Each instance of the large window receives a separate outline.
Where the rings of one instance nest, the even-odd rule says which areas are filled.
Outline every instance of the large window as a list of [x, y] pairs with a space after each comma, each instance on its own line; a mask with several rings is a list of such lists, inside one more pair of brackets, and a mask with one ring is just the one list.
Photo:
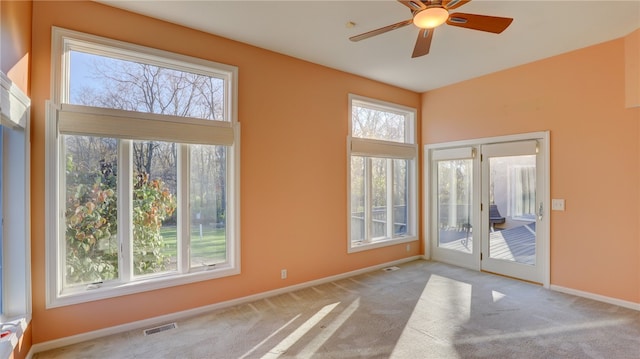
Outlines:
[[350, 95], [350, 130], [348, 154], [350, 163], [349, 180], [349, 250], [354, 251], [415, 240], [416, 230], [416, 169], [417, 149], [415, 137], [415, 110], [401, 106]]
[[21, 336], [29, 321], [31, 312], [30, 249], [30, 227], [29, 214], [30, 210], [29, 139], [29, 121], [30, 99], [0, 71], [0, 244], [0, 326], [3, 330], [12, 332], [0, 341], [0, 357], [8, 357]]
[[53, 43], [53, 79], [55, 84], [48, 124], [49, 155], [48, 162], [48, 224], [51, 228], [48, 240], [49, 278], [49, 306], [58, 306], [220, 277], [239, 273], [239, 204], [238, 200], [239, 126], [235, 117], [237, 69], [229, 66], [56, 28]]

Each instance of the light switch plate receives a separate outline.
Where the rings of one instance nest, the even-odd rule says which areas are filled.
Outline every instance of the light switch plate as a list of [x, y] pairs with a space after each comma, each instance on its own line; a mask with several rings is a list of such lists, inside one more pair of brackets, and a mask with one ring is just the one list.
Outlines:
[[564, 211], [565, 209], [565, 200], [563, 199], [552, 199], [552, 210], [557, 211]]

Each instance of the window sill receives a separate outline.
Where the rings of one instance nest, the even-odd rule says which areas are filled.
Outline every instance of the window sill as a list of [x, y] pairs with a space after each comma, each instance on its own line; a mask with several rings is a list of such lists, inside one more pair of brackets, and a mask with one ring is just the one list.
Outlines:
[[0, 358], [4, 359], [11, 357], [12, 353], [19, 342], [26, 329], [29, 322], [26, 318], [22, 318], [15, 320], [6, 322], [1, 324], [1, 332], [11, 332], [0, 339]]
[[115, 285], [100, 287], [93, 289], [63, 294], [51, 299], [47, 304], [47, 308], [53, 308], [111, 298], [126, 295], [139, 293], [182, 285], [192, 283], [204, 281], [240, 274], [240, 270], [239, 266], [226, 265], [216, 269], [191, 273], [182, 275], [177, 275], [157, 277], [126, 283], [122, 283]]
[[350, 243], [350, 245], [348, 249], [348, 253], [352, 253], [364, 251], [384, 247], [391, 246], [404, 243], [411, 242], [418, 240], [417, 236], [407, 236], [405, 237], [399, 237], [391, 239], [373, 241], [369, 242]]

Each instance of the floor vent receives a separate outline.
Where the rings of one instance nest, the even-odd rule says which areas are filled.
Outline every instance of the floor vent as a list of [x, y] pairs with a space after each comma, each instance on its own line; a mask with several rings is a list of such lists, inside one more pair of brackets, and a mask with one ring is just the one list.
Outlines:
[[145, 336], [158, 333], [161, 332], [177, 328], [177, 323], [173, 322], [175, 323], [171, 323], [156, 327], [146, 329], [143, 331]]
[[383, 271], [389, 272], [390, 271], [394, 271], [399, 269], [400, 268], [396, 266], [393, 266], [389, 267], [383, 268]]

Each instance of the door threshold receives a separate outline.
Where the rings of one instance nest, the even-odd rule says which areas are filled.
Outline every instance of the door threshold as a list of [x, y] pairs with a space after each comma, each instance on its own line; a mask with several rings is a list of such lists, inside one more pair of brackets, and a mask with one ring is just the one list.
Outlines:
[[510, 276], [499, 273], [483, 270], [481, 268], [480, 272], [490, 274], [499, 276], [516, 280], [536, 285], [543, 286], [543, 284], [538, 282], [533, 281], [520, 278], [512, 276]]

